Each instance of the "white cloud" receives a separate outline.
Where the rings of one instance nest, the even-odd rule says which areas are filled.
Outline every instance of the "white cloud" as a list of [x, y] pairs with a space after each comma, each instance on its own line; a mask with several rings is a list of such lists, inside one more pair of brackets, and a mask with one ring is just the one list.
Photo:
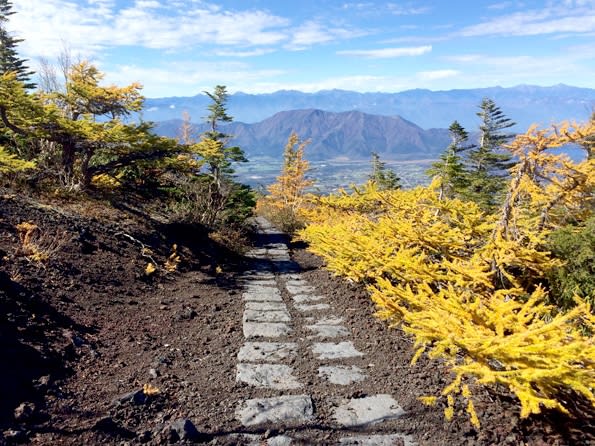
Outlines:
[[326, 26], [319, 22], [315, 21], [308, 21], [293, 30], [291, 40], [286, 46], [287, 49], [294, 50], [302, 50], [318, 44], [323, 44], [335, 41], [339, 39], [350, 38], [363, 35], [362, 31], [351, 30], [339, 27], [332, 27]]
[[236, 57], [240, 58], [260, 56], [264, 55], [269, 54], [276, 50], [272, 48], [258, 48], [253, 50], [240, 51], [216, 50], [214, 53], [215, 55], [223, 57]]
[[448, 78], [456, 76], [460, 74], [460, 72], [456, 70], [450, 69], [443, 69], [441, 70], [423, 71], [418, 73], [419, 78], [422, 80], [428, 80], [428, 81]]
[[417, 15], [426, 13], [430, 11], [430, 7], [426, 7], [414, 6], [413, 4], [403, 5], [392, 3], [387, 4], [389, 12], [395, 15]]
[[487, 8], [491, 10], [500, 10], [507, 9], [513, 6], [515, 2], [509, 1], [505, 1], [501, 2], [488, 5]]
[[512, 36], [526, 36], [559, 33], [587, 33], [595, 31], [595, 8], [586, 6], [587, 2], [575, 1], [565, 7], [548, 7], [538, 10], [530, 10], [502, 16], [474, 25], [464, 28], [459, 34], [463, 36], [470, 37], [489, 35]]
[[404, 47], [386, 48], [366, 50], [349, 50], [337, 51], [338, 55], [363, 57], [366, 58], [392, 58], [408, 56], [419, 56], [431, 52], [433, 46], [429, 45], [413, 47]]
[[133, 5], [118, 10], [112, 0], [90, 0], [85, 4], [78, 4], [65, 0], [32, 0], [19, 5], [19, 11], [10, 21], [20, 38], [25, 39], [21, 47], [28, 56], [49, 56], [58, 54], [63, 46], [62, 42], [67, 42], [76, 51], [87, 57], [109, 47], [139, 45], [147, 48], [170, 49], [181, 49], [204, 44], [220, 45], [253, 46], [277, 44], [287, 40], [288, 19], [257, 10], [235, 11], [222, 11], [212, 6], [185, 2], [185, 8], [173, 7], [171, 3], [160, 3], [154, 0], [137, 0]]
[[245, 85], [255, 85], [272, 81], [285, 73], [283, 70], [256, 69], [242, 62], [188, 62], [180, 61], [164, 67], [153, 67], [147, 68], [135, 65], [122, 65], [106, 70], [106, 82], [121, 85], [125, 85], [142, 80], [144, 94], [149, 97], [163, 97], [183, 94], [187, 96], [206, 90], [210, 90], [215, 85], [219, 84], [226, 85], [231, 92], [243, 90]]

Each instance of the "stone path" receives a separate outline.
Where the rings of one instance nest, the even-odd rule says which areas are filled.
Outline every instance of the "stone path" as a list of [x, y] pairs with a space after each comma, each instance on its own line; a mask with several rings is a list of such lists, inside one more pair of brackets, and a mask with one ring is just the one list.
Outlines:
[[[248, 254], [254, 261], [254, 268], [242, 276], [244, 309], [243, 320], [244, 343], [239, 350], [236, 381], [244, 385], [267, 390], [271, 397], [247, 399], [237, 403], [236, 416], [245, 428], [263, 428], [290, 432], [327, 424], [333, 430], [342, 432], [337, 445], [415, 445], [414, 440], [409, 436], [395, 432], [376, 434], [378, 426], [403, 416], [404, 412], [392, 395], [382, 393], [342, 399], [329, 407], [316, 407], [312, 395], [319, 385], [338, 389], [367, 379], [367, 371], [351, 362], [365, 357], [365, 351], [358, 350], [340, 316], [333, 312], [332, 303], [327, 297], [317, 294], [316, 289], [303, 279], [296, 264], [291, 261], [287, 246], [281, 234], [264, 219], [258, 219], [264, 242]], [[277, 445], [304, 444], [304, 438], [292, 438], [291, 434], [271, 436], [263, 443], [262, 436], [255, 434], [237, 434], [238, 442], [257, 445]], [[308, 376], [298, 376], [295, 365], [300, 361], [307, 361]], [[294, 320], [304, 321], [303, 325], [295, 326]], [[334, 401], [331, 394], [325, 401]]]

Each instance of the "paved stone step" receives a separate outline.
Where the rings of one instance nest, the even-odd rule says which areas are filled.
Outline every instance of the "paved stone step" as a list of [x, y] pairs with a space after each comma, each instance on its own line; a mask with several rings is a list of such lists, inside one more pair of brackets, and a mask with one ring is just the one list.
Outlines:
[[245, 304], [245, 310], [266, 311], [274, 311], [287, 310], [287, 306], [282, 302], [260, 301], [246, 301]]
[[328, 304], [324, 303], [321, 303], [317, 304], [296, 304], [295, 307], [301, 312], [318, 311], [328, 310], [332, 307]]
[[259, 362], [263, 363], [278, 362], [290, 358], [295, 358], [297, 354], [297, 344], [295, 343], [258, 342], [246, 342], [240, 349], [238, 353], [238, 360], [241, 362]]
[[276, 428], [307, 424], [314, 416], [314, 411], [311, 397], [307, 395], [285, 395], [271, 398], [252, 399], [242, 402], [236, 411], [236, 415], [240, 422], [245, 426], [253, 426], [271, 422]]
[[351, 446], [393, 446], [397, 445], [410, 446], [415, 446], [416, 443], [413, 440], [409, 435], [401, 434], [389, 434], [385, 435], [363, 435], [347, 437], [340, 439], [340, 445]]
[[261, 338], [277, 338], [287, 336], [293, 331], [288, 324], [281, 322], [243, 322], [243, 334], [246, 339]]
[[255, 290], [243, 293], [242, 297], [244, 301], [250, 301], [273, 302], [283, 302], [281, 295], [278, 290], [270, 291], [266, 291], [266, 289], [261, 290]]
[[364, 380], [367, 376], [358, 366], [340, 366], [321, 366], [318, 370], [318, 376], [324, 378], [333, 384], [342, 385], [347, 385]]
[[400, 417], [405, 413], [391, 395], [385, 394], [371, 396], [362, 398], [355, 398], [344, 404], [334, 409], [332, 417], [339, 425], [346, 427], [361, 427], [368, 426]]
[[293, 370], [290, 366], [279, 364], [250, 364], [238, 363], [237, 368], [236, 381], [245, 383], [256, 387], [283, 390], [291, 390], [303, 387], [292, 374]]
[[318, 359], [338, 359], [358, 357], [363, 356], [363, 354], [357, 350], [351, 341], [345, 341], [337, 343], [326, 343], [328, 342], [314, 343], [312, 346], [312, 352], [316, 355]]
[[307, 338], [309, 339], [322, 338], [334, 338], [346, 336], [350, 334], [349, 330], [343, 326], [339, 325], [331, 325], [316, 324], [312, 325], [306, 325], [305, 328], [315, 333]]
[[292, 298], [294, 302], [299, 304], [324, 300], [327, 298], [324, 296], [309, 294], [297, 294], [292, 296]]
[[263, 311], [259, 310], [245, 309], [243, 316], [243, 322], [288, 322], [291, 320], [291, 316], [287, 310], [273, 310]]
[[289, 293], [293, 295], [300, 294], [312, 294], [316, 291], [314, 287], [307, 285], [294, 286], [290, 285], [286, 285], [286, 288]]

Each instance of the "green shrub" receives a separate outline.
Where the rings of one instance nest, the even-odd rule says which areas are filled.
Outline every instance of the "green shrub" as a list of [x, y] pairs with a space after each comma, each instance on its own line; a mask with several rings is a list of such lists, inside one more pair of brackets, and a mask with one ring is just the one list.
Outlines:
[[551, 288], [551, 298], [555, 304], [562, 308], [568, 308], [574, 305], [573, 297], [575, 293], [586, 300], [593, 306], [595, 302], [595, 217], [592, 217], [582, 225], [578, 226], [570, 225], [553, 232], [549, 237], [548, 248], [554, 257], [561, 259], [565, 262], [564, 266], [551, 270], [548, 276]]

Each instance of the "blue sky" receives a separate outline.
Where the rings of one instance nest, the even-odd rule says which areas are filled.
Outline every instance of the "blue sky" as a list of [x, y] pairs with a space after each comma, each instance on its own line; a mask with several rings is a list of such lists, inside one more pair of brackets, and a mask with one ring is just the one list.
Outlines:
[[335, 88], [365, 92], [377, 91], [394, 92], [417, 88], [436, 90], [527, 84], [547, 86], [562, 83], [595, 89], [595, 0], [523, 1], [442, 0], [422, 1], [249, 0], [241, 1], [161, 0], [13, 0], [14, 14], [7, 28], [16, 36], [25, 39], [18, 48], [36, 69], [40, 56], [52, 61], [66, 48], [75, 56], [92, 60], [106, 73], [106, 81], [123, 85], [136, 81], [143, 83], [146, 97], [190, 96], [222, 83], [231, 92], [266, 93], [289, 88], [309, 92]]

